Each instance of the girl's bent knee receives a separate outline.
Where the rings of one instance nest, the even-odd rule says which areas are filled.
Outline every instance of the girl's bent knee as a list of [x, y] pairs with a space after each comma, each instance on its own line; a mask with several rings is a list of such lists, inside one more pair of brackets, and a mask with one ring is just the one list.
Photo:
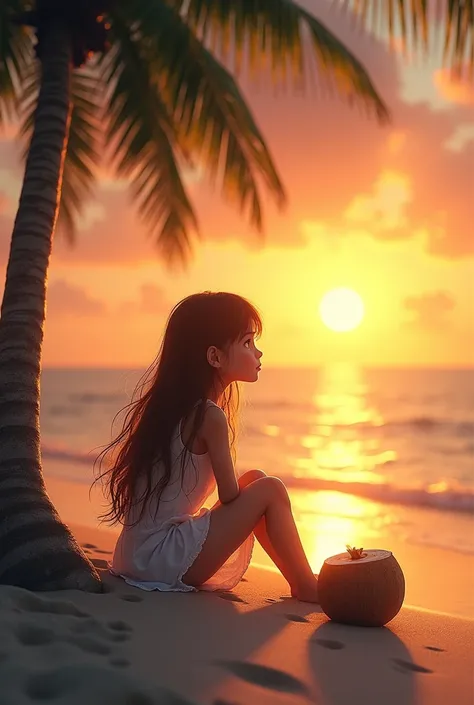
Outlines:
[[242, 477], [249, 480], [247, 481], [249, 482], [253, 482], [259, 479], [261, 479], [267, 477], [266, 473], [263, 470], [259, 469], [251, 469], [243, 474]]
[[267, 477], [263, 470], [254, 469], [246, 472], [242, 474], [238, 480], [238, 483], [241, 489], [249, 485], [262, 478]]
[[258, 481], [258, 485], [259, 484], [265, 485], [265, 491], [269, 494], [272, 499], [289, 503], [289, 499], [287, 490], [285, 485], [282, 480], [276, 477], [272, 476], [266, 476]]

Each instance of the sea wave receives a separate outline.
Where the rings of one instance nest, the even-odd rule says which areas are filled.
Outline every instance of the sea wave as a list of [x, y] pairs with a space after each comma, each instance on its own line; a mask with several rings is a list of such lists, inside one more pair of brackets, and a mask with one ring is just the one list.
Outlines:
[[404, 419], [390, 420], [382, 424], [382, 427], [393, 428], [401, 428], [405, 429], [408, 427], [420, 432], [427, 433], [434, 431], [443, 433], [447, 432], [457, 436], [471, 438], [474, 434], [474, 421], [464, 419], [456, 420], [451, 420], [426, 416], [417, 416]]
[[350, 494], [385, 503], [431, 508], [439, 510], [463, 513], [474, 513], [474, 491], [466, 488], [454, 487], [444, 483], [422, 487], [409, 487], [397, 486], [390, 483], [377, 483], [347, 482], [309, 477], [280, 476], [285, 483], [287, 487], [296, 489], [336, 491]]
[[461, 545], [455, 541], [444, 540], [438, 536], [431, 538], [411, 536], [410, 539], [411, 543], [421, 546], [425, 546], [433, 548], [438, 548], [458, 553], [469, 556], [474, 555], [474, 547], [467, 545]]
[[83, 392], [81, 393], [73, 393], [69, 394], [69, 400], [74, 404], [88, 405], [99, 404], [116, 404], [124, 401], [125, 397], [123, 394], [115, 393], [108, 393]]
[[59, 446], [54, 446], [46, 444], [43, 444], [41, 450], [43, 459], [62, 460], [66, 462], [71, 462], [77, 464], [92, 466], [100, 451], [100, 450], [91, 451], [87, 453], [66, 448]]
[[[425, 416], [415, 416], [389, 420], [379, 423], [365, 421], [349, 423], [333, 423], [315, 418], [308, 424], [307, 420], [298, 424], [302, 433], [308, 433], [308, 426], [314, 429], [319, 428], [328, 428], [338, 430], [345, 430], [352, 429], [363, 432], [380, 433], [395, 431], [409, 431], [426, 434], [436, 432], [442, 435], [453, 435], [458, 437], [471, 439], [474, 435], [474, 421], [465, 419], [451, 420]], [[257, 425], [248, 425], [245, 431], [251, 435], [266, 435], [265, 428]]]
[[[437, 510], [461, 513], [474, 513], [474, 490], [458, 486], [450, 485], [445, 482], [419, 487], [407, 487], [386, 483], [347, 482], [313, 477], [297, 477], [286, 475], [279, 475], [289, 488], [304, 489], [311, 491], [337, 491], [362, 497], [383, 503], [432, 508]], [[92, 467], [100, 449], [96, 449], [87, 453], [50, 445], [43, 445], [42, 450], [43, 458], [72, 463]], [[90, 482], [90, 475], [83, 477], [84, 482]], [[51, 468], [53, 475], [55, 468]]]

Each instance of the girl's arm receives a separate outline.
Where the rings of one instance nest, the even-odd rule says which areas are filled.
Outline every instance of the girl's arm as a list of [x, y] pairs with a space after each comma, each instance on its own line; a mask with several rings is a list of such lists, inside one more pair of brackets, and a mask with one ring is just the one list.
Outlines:
[[205, 442], [207, 447], [217, 484], [219, 499], [222, 504], [231, 502], [238, 497], [240, 490], [236, 476], [230, 450], [228, 427], [226, 417], [223, 411], [219, 408], [211, 405], [206, 412], [202, 428], [201, 435]]

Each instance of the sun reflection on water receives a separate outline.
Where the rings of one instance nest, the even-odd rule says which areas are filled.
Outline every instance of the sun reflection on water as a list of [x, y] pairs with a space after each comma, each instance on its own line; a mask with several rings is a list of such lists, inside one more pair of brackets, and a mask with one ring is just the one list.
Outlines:
[[[318, 379], [317, 390], [312, 399], [314, 411], [309, 421], [309, 432], [299, 439], [299, 447], [307, 451], [306, 457], [293, 458], [293, 475], [301, 477], [312, 477], [342, 482], [378, 483], [384, 481], [383, 466], [397, 459], [395, 450], [382, 448], [377, 430], [385, 421], [371, 401], [369, 391], [358, 368], [348, 364], [333, 364], [322, 371]], [[369, 500], [336, 491], [325, 491], [307, 492], [292, 492], [293, 506], [304, 544], [313, 570], [318, 571], [326, 557], [345, 551], [346, 544], [363, 545], [371, 536], [375, 538], [383, 527], [393, 522], [389, 513], [380, 516], [380, 505]]]
[[294, 476], [306, 477], [310, 475], [326, 479], [336, 479], [342, 482], [383, 482], [383, 475], [376, 470], [387, 463], [397, 460], [395, 451], [381, 448], [376, 434], [377, 428], [383, 425], [384, 421], [381, 415], [370, 401], [368, 388], [363, 380], [361, 372], [355, 365], [337, 363], [324, 368], [318, 380], [318, 389], [312, 399], [314, 406], [314, 412], [310, 422], [309, 433], [300, 438], [299, 445], [309, 451], [308, 456], [294, 459]]

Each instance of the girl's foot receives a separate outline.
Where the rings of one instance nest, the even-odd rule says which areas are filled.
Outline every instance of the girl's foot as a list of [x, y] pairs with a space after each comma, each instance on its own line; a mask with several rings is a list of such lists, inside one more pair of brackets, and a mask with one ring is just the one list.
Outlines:
[[308, 585], [308, 584], [300, 587], [296, 587], [291, 589], [291, 595], [300, 601], [314, 603], [319, 604], [318, 589], [318, 577], [315, 573], [313, 583]]

